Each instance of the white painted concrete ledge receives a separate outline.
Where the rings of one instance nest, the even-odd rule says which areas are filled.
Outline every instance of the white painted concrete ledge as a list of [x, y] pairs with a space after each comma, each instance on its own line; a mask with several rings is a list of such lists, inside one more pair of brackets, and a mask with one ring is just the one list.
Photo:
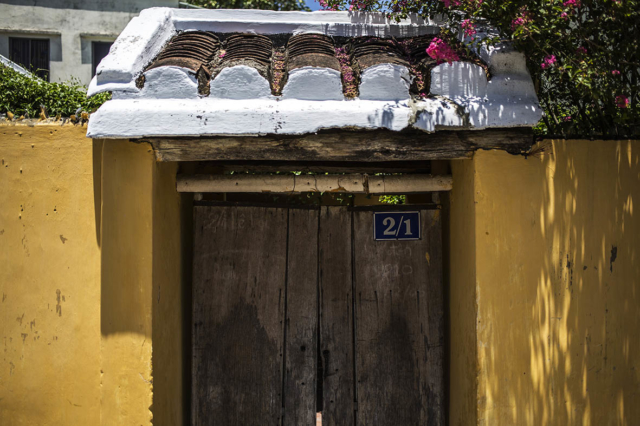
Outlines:
[[[493, 127], [512, 127], [533, 126], [541, 118], [539, 109], [505, 99], [500, 103], [477, 100], [467, 100], [464, 107], [459, 107], [452, 102], [444, 99], [429, 99], [417, 102], [409, 101], [367, 101], [363, 100], [341, 101], [317, 101], [254, 99], [248, 100], [200, 98], [191, 100], [176, 99], [166, 103], [151, 99], [126, 99], [109, 101], [91, 116], [87, 136], [97, 138], [123, 138], [208, 135], [212, 136], [235, 135], [300, 134], [313, 133], [323, 129], [348, 128], [402, 130], [410, 127], [429, 132], [436, 131], [436, 126], [456, 129], [483, 129]], [[460, 109], [467, 112], [460, 115]]]
[[404, 66], [381, 64], [363, 71], [360, 84], [360, 99], [345, 100], [341, 92], [340, 73], [331, 69], [307, 67], [291, 71], [281, 97], [271, 95], [269, 82], [250, 66], [238, 66], [224, 69], [210, 82], [210, 96], [199, 96], [194, 72], [176, 67], [161, 67], [145, 72], [145, 85], [140, 90], [134, 82], [177, 31], [196, 30], [223, 32], [251, 32], [265, 34], [310, 32], [346, 36], [409, 36], [438, 33], [438, 23], [423, 21], [414, 16], [397, 24], [388, 22], [382, 14], [339, 12], [282, 12], [247, 10], [193, 10], [156, 8], [146, 10], [129, 24], [98, 68], [98, 74], [90, 84], [88, 95], [112, 90], [113, 100], [107, 102], [89, 119], [88, 136], [104, 138], [166, 136], [295, 134], [312, 133], [322, 129], [349, 128], [402, 130], [411, 127], [429, 132], [444, 128], [457, 129], [483, 129], [493, 127], [532, 127], [542, 116], [531, 79], [526, 69], [524, 56], [508, 47], [492, 48], [479, 47], [477, 53], [487, 61], [493, 75], [489, 82], [480, 66], [462, 62], [440, 65], [431, 72], [431, 91], [433, 98], [416, 101], [409, 99], [411, 76]]

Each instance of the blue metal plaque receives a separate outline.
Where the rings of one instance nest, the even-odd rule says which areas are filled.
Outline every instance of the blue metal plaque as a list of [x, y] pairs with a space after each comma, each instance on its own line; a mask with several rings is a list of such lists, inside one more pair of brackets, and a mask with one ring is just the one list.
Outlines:
[[420, 212], [416, 211], [402, 211], [398, 212], [374, 212], [374, 240], [417, 240], [421, 239]]

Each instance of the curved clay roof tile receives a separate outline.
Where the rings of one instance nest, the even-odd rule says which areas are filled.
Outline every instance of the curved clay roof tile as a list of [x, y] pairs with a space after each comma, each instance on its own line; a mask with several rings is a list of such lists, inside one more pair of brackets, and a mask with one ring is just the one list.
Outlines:
[[187, 68], [196, 71], [203, 65], [206, 65], [213, 58], [220, 48], [220, 43], [218, 37], [211, 33], [199, 31], [193, 31], [191, 32], [183, 32], [174, 37], [151, 64], [147, 70], [163, 66], [177, 66]]

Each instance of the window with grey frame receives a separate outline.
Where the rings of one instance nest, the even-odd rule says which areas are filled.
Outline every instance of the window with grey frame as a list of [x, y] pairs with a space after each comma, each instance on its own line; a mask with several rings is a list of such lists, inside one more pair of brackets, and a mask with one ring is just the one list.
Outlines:
[[15, 37], [9, 37], [10, 60], [20, 65], [29, 70], [44, 80], [49, 81], [50, 75], [50, 43], [49, 39], [38, 39]]

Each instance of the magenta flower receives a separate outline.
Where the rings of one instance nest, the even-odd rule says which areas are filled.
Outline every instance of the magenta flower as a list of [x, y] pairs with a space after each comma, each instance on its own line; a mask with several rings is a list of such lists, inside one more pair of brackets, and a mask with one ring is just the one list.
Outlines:
[[329, 6], [327, 0], [318, 0], [319, 3], [323, 10], [327, 10], [336, 11], [338, 10], [337, 6]]
[[566, 7], [575, 8], [579, 8], [581, 5], [580, 0], [567, 0], [562, 4]]
[[458, 61], [459, 58], [456, 52], [445, 42], [439, 38], [434, 38], [426, 50], [430, 57], [436, 60], [438, 64], [439, 64], [445, 61], [450, 64], [454, 61]]
[[572, 117], [571, 116], [567, 116], [563, 118], [563, 120], [564, 122], [568, 122], [572, 120]]
[[585, 54], [587, 53], [587, 49], [583, 46], [579, 47], [576, 51], [577, 54]]
[[511, 29], [515, 31], [518, 27], [523, 26], [525, 25], [526, 21], [523, 17], [520, 17], [513, 19], [511, 23]]
[[541, 68], [544, 69], [545, 69], [554, 65], [556, 61], [556, 59], [555, 55], [548, 55], [544, 58], [544, 62], [541, 64]]
[[623, 95], [617, 95], [615, 99], [616, 106], [619, 108], [627, 108], [629, 105], [629, 98]]
[[526, 24], [532, 21], [532, 14], [528, 11], [526, 6], [520, 8], [520, 15], [513, 19], [511, 23], [511, 29], [514, 31], [520, 27], [526, 28]]
[[612, 70], [611, 72], [613, 76], [618, 76], [620, 75], [620, 71], [618, 70]]
[[350, 59], [349, 55], [344, 47], [335, 48], [336, 57], [340, 63], [342, 79], [343, 83], [343, 89], [345, 96], [349, 98], [353, 98], [357, 96], [357, 87], [355, 75], [350, 63]]
[[440, 0], [446, 5], [444, 6], [448, 8], [452, 6], [450, 5], [457, 6], [458, 6], [462, 4], [462, 1], [460, 0]]
[[467, 36], [471, 37], [475, 35], [477, 33], [476, 28], [473, 22], [469, 19], [466, 19], [462, 21], [461, 26]]
[[569, 18], [568, 14], [566, 12], [562, 12], [560, 15], [561, 18], [565, 20], [568, 20]]

